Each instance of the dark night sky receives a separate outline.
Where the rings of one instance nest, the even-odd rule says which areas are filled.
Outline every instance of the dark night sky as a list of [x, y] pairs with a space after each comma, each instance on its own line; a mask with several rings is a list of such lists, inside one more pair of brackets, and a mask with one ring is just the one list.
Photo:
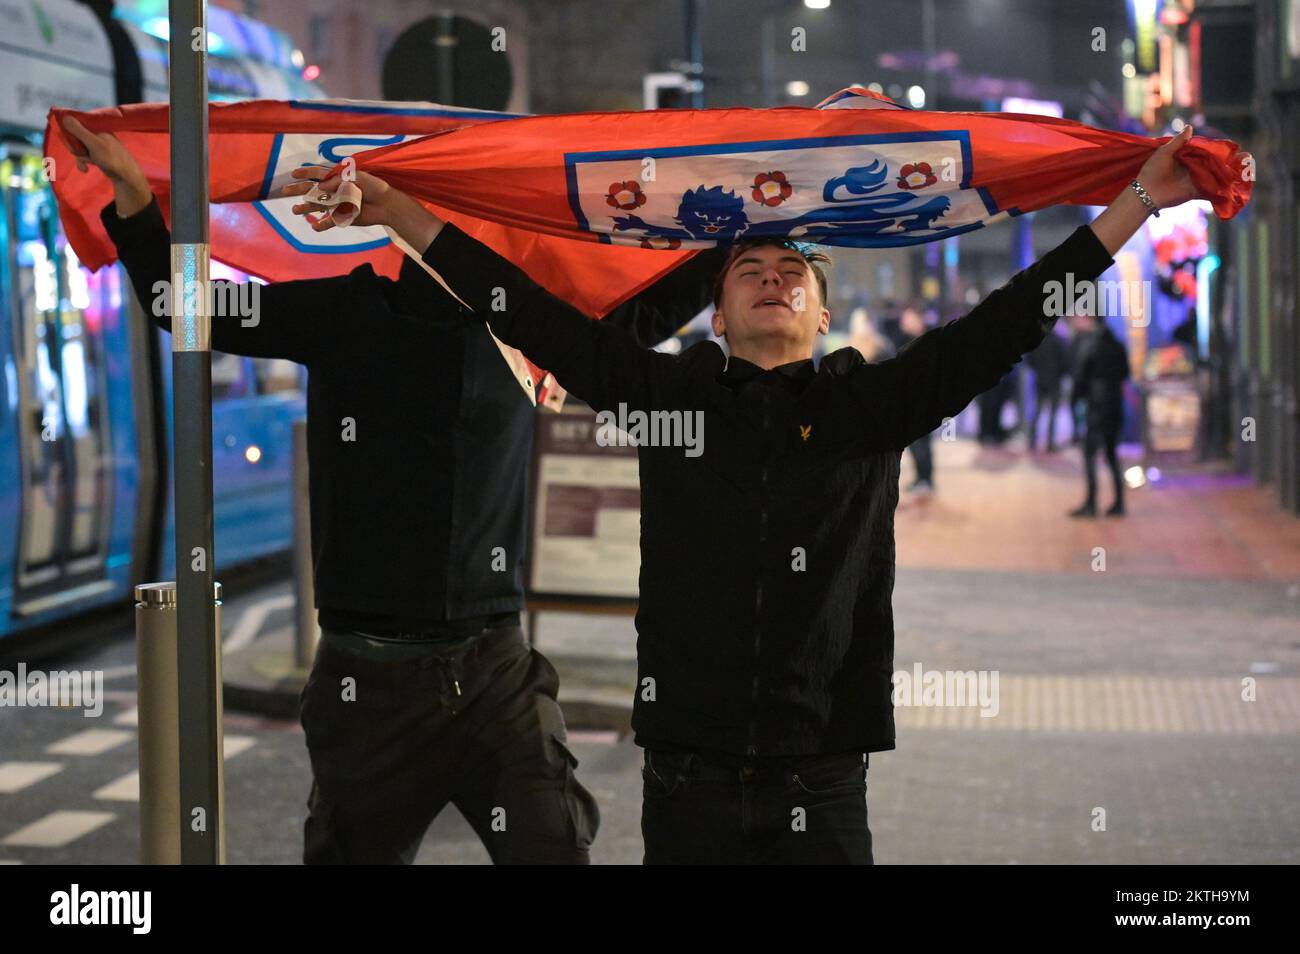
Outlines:
[[[829, 10], [808, 10], [800, 0], [704, 0], [703, 42], [708, 79], [707, 106], [765, 105], [762, 75], [764, 21], [775, 41], [771, 60], [778, 102], [813, 105], [826, 94], [854, 82], [910, 85], [924, 80], [919, 68], [894, 72], [879, 66], [882, 53], [923, 49], [921, 0], [834, 0]], [[1091, 83], [1099, 83], [1117, 101], [1120, 91], [1120, 42], [1127, 30], [1124, 0], [934, 0], [936, 49], [956, 52], [961, 73], [1030, 81], [1044, 98], [1065, 99], [1077, 111]], [[642, 73], [666, 69], [670, 60], [685, 58], [682, 4], [676, 0], [554, 1], [529, 5], [532, 106], [538, 112], [640, 107]], [[940, 78], [937, 104], [930, 89], [929, 108], [981, 108], [978, 102], [951, 100], [952, 83]], [[787, 98], [784, 91], [789, 80], [806, 80], [812, 91], [800, 101]], [[791, 52], [790, 39], [794, 25], [807, 29], [807, 53]], [[1107, 52], [1092, 51], [1092, 29], [1100, 26], [1107, 30]]]

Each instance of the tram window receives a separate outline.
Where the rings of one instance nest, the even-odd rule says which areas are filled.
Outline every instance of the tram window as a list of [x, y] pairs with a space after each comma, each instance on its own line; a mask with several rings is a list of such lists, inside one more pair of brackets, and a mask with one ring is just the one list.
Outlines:
[[295, 362], [278, 358], [255, 358], [254, 369], [259, 393], [266, 394], [296, 392], [301, 389], [299, 366]]
[[244, 359], [239, 356], [213, 351], [212, 356], [211, 374], [212, 386], [212, 400], [219, 400], [245, 397], [249, 391], [244, 369]]

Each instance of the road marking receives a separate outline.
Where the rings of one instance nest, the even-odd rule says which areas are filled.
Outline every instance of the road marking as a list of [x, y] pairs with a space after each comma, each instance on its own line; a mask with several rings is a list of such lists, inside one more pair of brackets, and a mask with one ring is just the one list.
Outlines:
[[[256, 639], [270, 614], [279, 610], [293, 608], [296, 600], [291, 592], [266, 598], [251, 604], [240, 616], [230, 634], [223, 642], [223, 652], [228, 653], [244, 648]], [[137, 675], [137, 665], [132, 663], [103, 669], [103, 679], [107, 681]]]
[[569, 741], [576, 744], [616, 744], [619, 740], [619, 732], [609, 730], [572, 730], [567, 733]]
[[101, 800], [132, 802], [139, 802], [139, 771], [132, 771], [95, 791], [92, 797]]
[[45, 751], [50, 754], [88, 756], [98, 755], [121, 745], [134, 738], [134, 734], [128, 731], [109, 729], [87, 729], [70, 736], [46, 747]]
[[56, 811], [22, 828], [5, 838], [2, 843], [6, 845], [33, 847], [62, 847], [112, 821], [117, 816], [110, 812], [76, 811]]
[[38, 762], [0, 762], [0, 794], [13, 794], [61, 771], [64, 766], [60, 763]]
[[257, 740], [253, 737], [241, 736], [225, 736], [223, 739], [223, 751], [224, 759], [228, 760], [242, 753], [255, 745]]
[[113, 722], [117, 725], [122, 725], [135, 727], [138, 726], [138, 707], [132, 707], [114, 718]]
[[978, 706], [956, 707], [928, 706], [896, 706], [894, 710], [898, 729], [937, 729], [1167, 733], [1182, 734], [1300, 734], [1300, 679], [1257, 677], [1257, 701], [1243, 701], [1240, 678], [1151, 677], [1132, 675], [1084, 676], [1018, 676], [999, 674], [998, 714], [982, 718]]
[[223, 644], [223, 652], [229, 653], [243, 648], [255, 640], [269, 615], [278, 610], [291, 608], [296, 604], [292, 592], [273, 597], [268, 597], [253, 604], [243, 613]]

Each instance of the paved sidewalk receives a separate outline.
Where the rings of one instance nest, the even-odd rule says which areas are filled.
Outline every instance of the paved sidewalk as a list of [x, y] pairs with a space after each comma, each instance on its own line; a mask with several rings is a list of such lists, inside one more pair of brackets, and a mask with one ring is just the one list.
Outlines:
[[[1108, 569], [1150, 576], [1283, 581], [1300, 585], [1300, 520], [1278, 510], [1273, 489], [1254, 487], [1248, 478], [1224, 472], [1224, 464], [1200, 465], [1126, 492], [1126, 518], [1071, 519], [1066, 516], [1085, 496], [1080, 450], [1072, 447], [1054, 454], [1024, 452], [1017, 439], [1005, 449], [982, 447], [970, 440], [935, 441], [935, 495], [927, 499], [904, 497], [897, 519], [897, 557], [899, 566], [962, 569], [1091, 572], [1093, 547], [1106, 546]], [[1109, 473], [1098, 467], [1099, 505], [1104, 509], [1113, 501]], [[1141, 451], [1135, 444], [1121, 447], [1121, 469], [1138, 465]], [[911, 482], [911, 454], [904, 454], [903, 486]]]
[[[1072, 453], [1049, 458], [936, 442], [938, 493], [924, 503], [909, 501], [897, 516], [899, 567], [895, 589], [896, 670], [997, 672], [998, 714], [986, 719], [973, 707], [899, 708], [897, 750], [871, 756], [868, 799], [877, 860], [883, 863], [1300, 863], [1300, 522], [1273, 509], [1270, 494], [1228, 476], [1176, 476], [1129, 494], [1130, 517], [1122, 521], [1073, 521], [1063, 515], [1076, 504], [1081, 479]], [[100, 720], [60, 709], [0, 709], [0, 863], [131, 863], [138, 856], [133, 643], [126, 630], [120, 640], [75, 658], [43, 662], [41, 667], [105, 669], [111, 694]], [[228, 859], [234, 863], [298, 863], [310, 776], [301, 731], [295, 722], [226, 714]], [[636, 637], [630, 618], [547, 614], [539, 619], [538, 644], [561, 669], [563, 695], [631, 699]], [[582, 778], [598, 797], [604, 821], [592, 857], [598, 863], [639, 863], [640, 751], [612, 733], [578, 733], [573, 740]], [[225, 608], [226, 638], [246, 644], [290, 625], [287, 583], [232, 598]], [[419, 855], [420, 863], [486, 863], [486, 853], [453, 809], [436, 821]], [[1106, 569], [1093, 570], [1093, 547], [1105, 547]]]

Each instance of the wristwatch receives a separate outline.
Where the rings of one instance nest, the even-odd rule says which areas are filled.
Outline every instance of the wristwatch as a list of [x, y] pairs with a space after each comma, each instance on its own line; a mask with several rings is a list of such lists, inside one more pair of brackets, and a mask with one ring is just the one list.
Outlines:
[[1139, 198], [1151, 214], [1157, 218], [1159, 215], [1159, 209], [1152, 199], [1149, 194], [1136, 178], [1130, 184], [1130, 188], [1137, 194]]

